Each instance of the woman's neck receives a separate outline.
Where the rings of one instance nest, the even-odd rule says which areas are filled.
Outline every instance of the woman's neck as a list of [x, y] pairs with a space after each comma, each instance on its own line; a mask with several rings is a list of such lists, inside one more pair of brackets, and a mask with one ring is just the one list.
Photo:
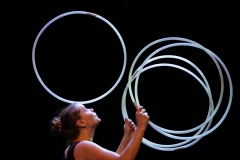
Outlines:
[[87, 141], [91, 141], [92, 143], [93, 140], [95, 129], [93, 130], [86, 129], [82, 129], [80, 132], [79, 136], [72, 142], [85, 141], [83, 140]]

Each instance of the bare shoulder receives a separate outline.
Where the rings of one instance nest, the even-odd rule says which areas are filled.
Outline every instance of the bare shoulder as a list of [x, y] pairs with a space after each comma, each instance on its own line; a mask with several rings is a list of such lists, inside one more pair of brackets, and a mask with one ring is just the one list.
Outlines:
[[101, 149], [101, 147], [97, 144], [93, 142], [87, 141], [82, 141], [76, 145], [75, 150], [78, 151], [85, 151], [83, 152], [88, 151], [94, 149]]
[[119, 160], [120, 158], [120, 156], [116, 153], [106, 149], [93, 142], [87, 141], [83, 141], [79, 143], [78, 143], [75, 148], [74, 152], [74, 156], [76, 160], [89, 159], [102, 159], [109, 160], [107, 159], [115, 160]]

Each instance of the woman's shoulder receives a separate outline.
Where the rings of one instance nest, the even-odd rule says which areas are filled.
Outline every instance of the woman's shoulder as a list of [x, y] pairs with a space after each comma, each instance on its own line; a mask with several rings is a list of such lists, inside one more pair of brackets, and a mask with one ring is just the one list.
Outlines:
[[118, 158], [119, 155], [102, 147], [95, 143], [90, 141], [81, 141], [81, 142], [77, 144], [75, 148], [74, 155], [76, 157], [86, 157], [88, 159], [113, 159]]
[[79, 142], [76, 146], [75, 149], [77, 150], [81, 150], [79, 149], [83, 150], [87, 150], [96, 148], [96, 147], [100, 149], [101, 147], [97, 144], [93, 142], [84, 140], [84, 141]]
[[93, 142], [89, 141], [82, 141], [75, 146], [74, 155], [76, 157], [84, 157], [95, 154], [95, 153], [100, 151], [101, 150], [102, 150], [100, 146], [97, 144]]

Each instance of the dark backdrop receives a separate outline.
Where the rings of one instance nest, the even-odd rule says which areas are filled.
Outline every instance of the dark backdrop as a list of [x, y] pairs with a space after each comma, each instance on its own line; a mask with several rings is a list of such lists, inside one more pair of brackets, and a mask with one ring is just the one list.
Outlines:
[[[127, 52], [127, 63], [124, 75], [119, 84], [107, 97], [85, 106], [94, 108], [102, 120], [95, 133], [94, 142], [115, 152], [123, 135], [123, 120], [121, 110], [121, 101], [123, 92], [127, 82], [129, 70], [134, 59], [142, 48], [155, 40], [166, 37], [181, 37], [190, 39], [199, 43], [218, 55], [228, 68], [233, 80], [233, 85], [237, 84], [236, 79], [239, 68], [236, 61], [236, 51], [231, 50], [234, 40], [229, 39], [237, 33], [234, 29], [236, 13], [233, 5], [224, 4], [190, 3], [183, 2], [164, 4], [160, 2], [92, 2], [88, 1], [82, 2], [57, 2], [36, 1], [28, 3], [13, 3], [3, 8], [2, 20], [3, 29], [3, 67], [3, 95], [2, 108], [4, 132], [9, 136], [6, 147], [11, 153], [7, 159], [14, 159], [13, 157], [28, 159], [61, 159], [66, 143], [60, 138], [55, 138], [50, 134], [49, 127], [50, 120], [56, 115], [58, 110], [68, 105], [50, 95], [41, 85], [35, 75], [32, 65], [32, 51], [33, 43], [38, 33], [45, 24], [55, 17], [63, 13], [71, 11], [87, 11], [95, 13], [107, 19], [117, 28], [125, 43]], [[120, 74], [123, 63], [123, 53], [121, 44], [115, 33], [107, 24], [96, 18], [84, 15], [72, 15], [63, 18], [50, 25], [42, 35], [39, 40], [36, 51], [36, 61], [39, 73], [43, 81], [53, 92], [62, 97], [72, 100], [80, 101], [93, 99], [103, 94], [113, 86]], [[204, 122], [208, 109], [208, 97], [201, 85], [190, 75], [177, 69], [166, 67], [159, 67], [144, 72], [140, 77], [138, 89], [140, 104], [146, 108], [150, 116], [150, 120], [156, 124], [167, 129], [180, 130], [192, 128]], [[238, 126], [237, 117], [238, 111], [235, 98], [229, 113], [224, 121], [215, 131], [201, 139], [198, 143], [187, 149], [171, 152], [158, 151], [142, 144], [136, 159], [216, 159], [222, 156], [238, 156], [236, 149], [238, 140], [236, 131]], [[184, 57], [192, 61], [202, 70], [210, 84], [215, 105], [217, 104], [220, 88], [219, 74], [210, 57], [204, 51], [188, 47], [175, 47], [156, 54], [159, 55], [170, 54]], [[148, 126], [145, 138], [156, 143], [163, 144], [177, 143], [178, 141], [163, 136]], [[213, 121], [213, 126], [220, 120], [227, 106], [229, 93], [228, 83], [226, 78], [226, 85], [222, 104]], [[169, 43], [164, 42], [153, 46], [143, 54], [137, 62], [136, 66], [140, 65], [148, 55], [158, 48]], [[197, 74], [190, 66], [180, 61], [172, 59], [157, 60], [156, 63], [174, 63], [187, 68]], [[128, 93], [126, 100], [129, 117], [135, 121], [135, 110]]]

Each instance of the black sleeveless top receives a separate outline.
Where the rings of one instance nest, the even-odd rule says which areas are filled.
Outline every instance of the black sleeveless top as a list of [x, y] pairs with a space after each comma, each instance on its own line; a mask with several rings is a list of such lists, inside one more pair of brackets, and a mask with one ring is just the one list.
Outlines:
[[63, 156], [62, 160], [75, 160], [74, 155], [74, 151], [75, 147], [80, 141], [79, 142], [75, 142], [71, 144], [68, 150], [67, 154], [67, 158], [65, 158], [65, 153]]

